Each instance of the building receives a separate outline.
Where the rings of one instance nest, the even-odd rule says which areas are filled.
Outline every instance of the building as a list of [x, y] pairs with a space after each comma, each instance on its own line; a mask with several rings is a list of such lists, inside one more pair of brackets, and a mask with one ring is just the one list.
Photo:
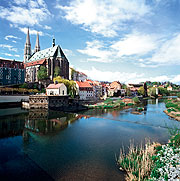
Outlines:
[[82, 72], [77, 71], [73, 68], [70, 67], [69, 70], [69, 79], [75, 81], [84, 81], [82, 82], [86, 81], [87, 77], [87, 75]]
[[69, 79], [69, 63], [64, 53], [59, 45], [55, 45], [55, 39], [53, 39], [52, 47], [42, 50], [40, 50], [39, 36], [37, 32], [37, 37], [36, 42], [35, 49], [33, 53], [31, 51], [31, 46], [29, 32], [29, 28], [27, 34], [27, 35], [24, 52], [24, 62], [26, 70], [26, 74], [25, 79], [26, 82], [38, 82], [38, 77], [37, 77], [39, 69], [42, 66], [46, 67], [47, 71], [48, 80], [53, 81], [55, 70], [57, 68], [59, 68], [59, 74], [62, 78]]
[[67, 87], [62, 83], [58, 84], [50, 84], [46, 89], [46, 94], [49, 95], [47, 96], [52, 95], [67, 96]]
[[121, 94], [121, 87], [122, 87], [119, 81], [116, 81], [112, 82], [109, 86], [108, 92], [108, 96], [120, 96]]
[[173, 90], [172, 86], [168, 86], [167, 89], [168, 91], [172, 91]]
[[77, 91], [78, 96], [79, 94], [79, 99], [82, 100], [93, 100], [94, 98], [93, 87], [86, 81], [87, 82], [82, 82], [76, 81]]
[[24, 83], [25, 77], [25, 73], [24, 66], [23, 62], [19, 62], [19, 61], [3, 59], [1, 57], [0, 62], [0, 85], [5, 85], [20, 84]]

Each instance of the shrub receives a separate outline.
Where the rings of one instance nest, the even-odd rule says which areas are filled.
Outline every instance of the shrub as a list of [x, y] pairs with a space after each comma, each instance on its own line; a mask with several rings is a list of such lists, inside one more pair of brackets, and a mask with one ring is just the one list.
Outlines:
[[132, 97], [133, 102], [137, 103], [141, 102], [140, 101], [138, 97], [134, 97], [133, 99]]

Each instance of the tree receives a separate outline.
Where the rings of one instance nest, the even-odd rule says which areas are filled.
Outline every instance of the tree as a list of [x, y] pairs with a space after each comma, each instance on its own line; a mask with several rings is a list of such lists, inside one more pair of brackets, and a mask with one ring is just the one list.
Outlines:
[[59, 83], [64, 83], [67, 88], [67, 92], [73, 99], [76, 94], [76, 90], [77, 88], [76, 87], [76, 83], [72, 80], [70, 81], [66, 79], [63, 79], [59, 76], [53, 79], [54, 83], [55, 81]]
[[143, 86], [141, 86], [138, 90], [138, 94], [144, 96], [145, 95], [145, 91]]
[[42, 80], [47, 79], [48, 75], [47, 77], [47, 68], [43, 66], [41, 66], [39, 71], [38, 69], [38, 75], [37, 73], [38, 80]]
[[74, 78], [74, 75], [76, 71], [74, 71], [76, 70], [72, 68], [71, 71], [71, 80], [75, 79]]
[[59, 66], [55, 66], [54, 77], [56, 77], [60, 75], [60, 67]]

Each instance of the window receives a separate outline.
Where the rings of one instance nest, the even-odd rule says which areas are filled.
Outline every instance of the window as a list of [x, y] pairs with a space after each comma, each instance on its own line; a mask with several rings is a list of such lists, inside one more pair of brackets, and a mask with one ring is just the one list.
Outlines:
[[64, 89], [62, 93], [64, 96]]

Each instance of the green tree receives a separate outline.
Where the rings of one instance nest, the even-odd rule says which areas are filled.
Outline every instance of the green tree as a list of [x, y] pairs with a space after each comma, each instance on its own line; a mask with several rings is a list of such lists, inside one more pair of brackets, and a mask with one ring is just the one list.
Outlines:
[[54, 77], [60, 76], [60, 67], [59, 66], [55, 66]]
[[71, 80], [73, 80], [74, 76], [75, 71], [76, 73], [75, 69], [71, 68]]
[[158, 87], [159, 94], [167, 96], [169, 95], [169, 91], [165, 88], [161, 87]]
[[67, 92], [73, 99], [76, 94], [76, 90], [77, 88], [76, 87], [76, 83], [72, 80], [70, 81], [66, 79], [63, 79], [59, 76], [53, 79], [54, 83], [56, 81], [59, 83], [64, 83], [67, 88]]
[[126, 94], [127, 96], [131, 96], [132, 94], [129, 88], [126, 88]]
[[38, 80], [42, 80], [47, 79], [48, 75], [47, 77], [47, 68], [43, 66], [41, 66], [39, 71], [38, 69], [38, 75], [37, 73]]
[[145, 91], [143, 86], [141, 86], [138, 90], [138, 94], [144, 96], [145, 95]]

